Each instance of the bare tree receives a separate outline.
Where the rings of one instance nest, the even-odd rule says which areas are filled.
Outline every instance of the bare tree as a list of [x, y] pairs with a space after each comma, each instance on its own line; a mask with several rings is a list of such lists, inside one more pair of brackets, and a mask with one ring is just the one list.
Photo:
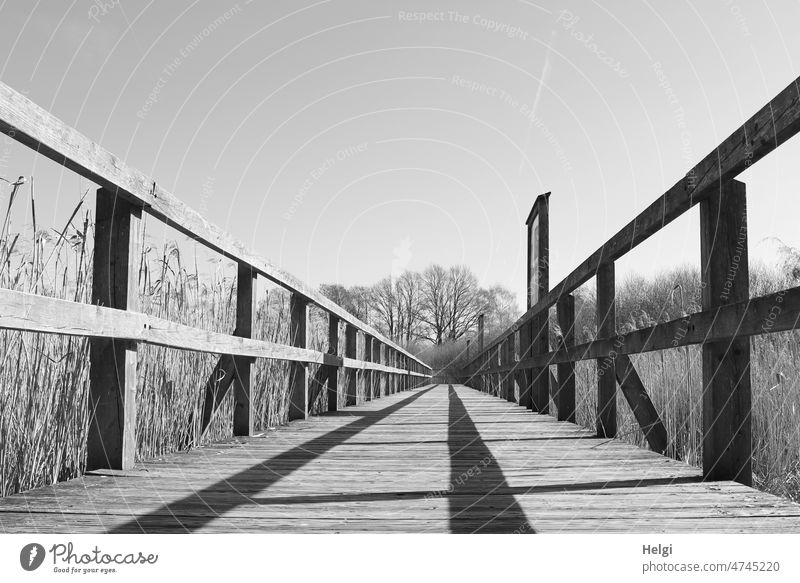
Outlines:
[[450, 314], [447, 297], [448, 291], [448, 272], [440, 265], [431, 265], [421, 273], [421, 296], [422, 302], [421, 319], [425, 326], [421, 336], [437, 345], [441, 345], [446, 336]]

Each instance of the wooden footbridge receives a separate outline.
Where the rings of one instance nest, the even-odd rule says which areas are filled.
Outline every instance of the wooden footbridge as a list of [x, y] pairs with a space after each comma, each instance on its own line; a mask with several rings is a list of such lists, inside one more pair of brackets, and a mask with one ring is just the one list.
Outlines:
[[[548, 197], [538, 198], [529, 218], [529, 307], [516, 323], [485, 347], [481, 339], [478, 354], [460, 375], [463, 384], [431, 384], [431, 368], [374, 329], [244, 247], [158, 185], [5, 85], [0, 84], [0, 130], [98, 185], [92, 306], [9, 290], [0, 290], [0, 328], [90, 337], [91, 353], [87, 473], [80, 478], [0, 499], [0, 531], [7, 532], [504, 532], [508, 533], [629, 531], [800, 532], [800, 506], [751, 488], [749, 336], [795, 329], [800, 319], [800, 287], [750, 300], [748, 287], [745, 187], [734, 177], [800, 131], [800, 79], [789, 86], [554, 288], [548, 286]], [[143, 212], [155, 217], [238, 263], [236, 331], [231, 335], [196, 329], [139, 313], [131, 267], [138, 254], [136, 233]], [[135, 463], [136, 365], [139, 342], [219, 354], [218, 382], [207, 391], [202, 423], [207, 426], [227, 391], [234, 392], [234, 438], [216, 445]], [[614, 317], [614, 261], [696, 204], [700, 205], [703, 312], [619, 336]], [[703, 466], [700, 470], [664, 457], [668, 435], [628, 355], [692, 344], [703, 345]], [[257, 357], [291, 361], [289, 426], [257, 434], [253, 428], [251, 367]], [[252, 339], [256, 278], [265, 277], [291, 292], [291, 346]], [[575, 361], [597, 360], [597, 427], [592, 431], [575, 426]], [[596, 277], [598, 338], [585, 345], [574, 345], [574, 289]], [[653, 452], [615, 440], [617, 386], [633, 410]], [[307, 305], [314, 304], [329, 313], [329, 351], [324, 353], [307, 347]], [[328, 413], [309, 417], [308, 363], [323, 365], [321, 379], [330, 395]], [[550, 348], [548, 310], [556, 306], [561, 334], [556, 347]], [[337, 411], [340, 392], [348, 406]]]

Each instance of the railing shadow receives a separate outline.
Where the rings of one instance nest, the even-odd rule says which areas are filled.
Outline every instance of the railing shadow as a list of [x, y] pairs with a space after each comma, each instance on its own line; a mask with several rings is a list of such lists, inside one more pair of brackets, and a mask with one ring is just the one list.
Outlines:
[[448, 496], [450, 508], [450, 529], [452, 533], [535, 533], [534, 529], [513, 494], [497, 461], [485, 443], [461, 400], [452, 385], [448, 385], [449, 409], [448, 443], [451, 467], [451, 475]]
[[[165, 504], [158, 509], [113, 528], [110, 533], [193, 531], [197, 530], [241, 505], [255, 502], [249, 495], [260, 492], [317, 458], [322, 454], [413, 402], [435, 387], [418, 391], [398, 402], [380, 410], [366, 412], [354, 421], [250, 467], [179, 500]], [[196, 511], [204, 508], [202, 516]], [[213, 498], [213, 504], [205, 500]]]

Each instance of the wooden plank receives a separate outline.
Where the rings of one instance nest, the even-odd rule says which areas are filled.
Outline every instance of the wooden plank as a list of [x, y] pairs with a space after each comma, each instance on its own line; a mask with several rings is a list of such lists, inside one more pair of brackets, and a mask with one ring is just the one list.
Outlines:
[[[291, 365], [289, 377], [289, 407], [288, 420], [306, 419], [308, 415], [308, 400], [309, 396], [308, 373], [306, 364], [295, 362]], [[293, 294], [290, 300], [290, 341], [293, 346], [303, 348], [307, 347], [308, 302], [305, 297]]]
[[[90, 342], [90, 367], [89, 424], [87, 442], [87, 468], [92, 469], [100, 468], [127, 469], [133, 467], [136, 448], [136, 379], [137, 347], [134, 341], [94, 338]], [[97, 193], [92, 288], [92, 303], [122, 310], [138, 308], [138, 278], [131, 276], [139, 258], [139, 230], [141, 219], [141, 211], [124, 200], [100, 189]]]
[[633, 413], [651, 449], [656, 452], [662, 454], [666, 453], [668, 446], [668, 437], [667, 432], [633, 364], [627, 355], [617, 355], [615, 359], [615, 374], [621, 390]]
[[[251, 402], [251, 385], [254, 374], [254, 367], [255, 361], [252, 357], [234, 356], [233, 361], [235, 376], [233, 384], [234, 390], [233, 430], [235, 436], [250, 436], [253, 432], [253, 412]], [[256, 274], [249, 265], [239, 263], [237, 271], [237, 294], [235, 335], [251, 339], [255, 323], [257, 293], [256, 288]]]
[[[347, 361], [348, 358], [355, 359], [357, 355], [357, 329], [350, 324], [346, 324], [345, 329], [345, 346], [344, 350], [345, 360], [345, 366], [348, 366]], [[346, 375], [346, 406], [353, 406], [357, 404], [357, 395], [356, 368], [348, 368]]]
[[372, 334], [401, 352], [406, 352], [380, 333], [293, 276], [285, 272], [247, 248], [243, 244], [215, 225], [160, 186], [156, 180], [129, 166], [120, 159], [7, 85], [0, 83], [0, 131], [12, 138], [106, 189], [110, 193], [120, 195], [134, 206], [140, 208], [186, 235], [231, 259], [250, 265], [259, 273], [293, 293], [300, 296], [366, 332]]
[[[725, 305], [608, 339], [603, 339], [557, 350], [547, 354], [519, 361], [518, 366], [541, 366], [547, 364], [560, 364], [566, 362], [602, 358], [611, 354], [633, 354], [726, 340], [732, 337], [743, 337], [780, 332], [796, 329], [800, 320], [800, 286], [761, 297]], [[487, 372], [497, 372], [491, 369]]]
[[[616, 433], [617, 420], [616, 397], [616, 380], [614, 370], [614, 357], [610, 355], [597, 361], [597, 437], [614, 437]], [[596, 285], [596, 305], [597, 335], [601, 338], [611, 338], [616, 336], [615, 283], [615, 274], [614, 263], [609, 263], [602, 266], [597, 272]]]
[[172, 348], [210, 353], [225, 354], [339, 366], [343, 363], [341, 358], [316, 351], [218, 333], [174, 323], [167, 320], [135, 312], [84, 304], [0, 288], [0, 328], [66, 335], [86, 336], [92, 338], [112, 338], [153, 344]]
[[[529, 368], [518, 367], [516, 374], [520, 388], [520, 392], [519, 405], [527, 409], [532, 409], [533, 405], [532, 400], [532, 376]], [[533, 341], [532, 324], [528, 323], [520, 328], [519, 333], [520, 357], [518, 362], [530, 357], [533, 345]]]
[[[233, 355], [222, 354], [218, 360], [204, 388], [204, 401], [202, 411], [200, 430], [200, 441], [202, 442], [206, 432], [214, 416], [223, 402], [233, 382], [235, 375]], [[187, 445], [197, 445], [191, 439], [187, 437]], [[193, 418], [190, 418], [189, 426], [190, 430], [194, 422]]]
[[601, 265], [614, 261], [630, 251], [705, 198], [720, 191], [721, 186], [773, 151], [800, 131], [800, 77], [791, 83], [697, 164], [681, 179], [593, 253], [489, 345], [488, 349], [500, 342], [524, 323], [556, 304], [560, 297], [572, 292], [595, 276]]
[[[339, 367], [327, 365], [326, 367], [328, 374], [327, 395], [328, 411], [338, 411], [339, 391]], [[340, 319], [333, 315], [329, 314], [328, 352], [329, 354], [338, 356], [339, 352], [339, 329]]]
[[525, 532], [800, 532], [800, 506], [731, 481], [702, 482], [700, 470], [616, 440], [597, 439], [592, 431], [545, 416], [531, 416], [520, 407], [464, 387], [445, 385], [359, 405], [346, 414], [323, 415], [264, 433], [141, 463], [134, 470], [97, 472], [78, 479], [0, 499], [0, 532], [139, 532], [158, 533], [181, 532], [452, 532], [490, 530], [497, 532]]
[[[557, 420], [576, 423], [576, 398], [575, 375], [575, 362], [570, 362], [558, 363], [557, 369], [558, 379], [558, 389], [554, 398], [557, 409]], [[557, 304], [557, 317], [561, 335], [560, 344], [557, 348], [573, 346], [575, 337], [575, 303], [573, 295], [569, 294], [562, 297]]]
[[[708, 480], [729, 479], [748, 485], [752, 484], [751, 387], [750, 376], [750, 344], [748, 338], [736, 338], [728, 341], [706, 342], [702, 346], [703, 389], [702, 393], [703, 439], [703, 477]], [[706, 199], [700, 205], [702, 307], [706, 310], [728, 303], [748, 300], [749, 294], [748, 244], [745, 184], [731, 180], [720, 194]]]

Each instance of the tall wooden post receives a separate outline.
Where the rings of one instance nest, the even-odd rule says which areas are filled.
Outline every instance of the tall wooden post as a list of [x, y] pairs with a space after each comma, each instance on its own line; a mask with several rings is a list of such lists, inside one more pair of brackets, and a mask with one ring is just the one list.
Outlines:
[[[388, 384], [389, 372], [380, 372], [380, 393], [382, 397], [388, 396]], [[387, 357], [388, 348], [385, 344], [381, 343], [380, 348], [380, 362], [385, 365], [389, 364], [388, 363], [388, 355]]]
[[[308, 384], [307, 363], [293, 362], [290, 365], [290, 401], [288, 415], [288, 420], [306, 419], [308, 415]], [[307, 320], [308, 312], [306, 299], [296, 294], [292, 294], [290, 302], [290, 342], [293, 347], [307, 348]]]
[[[703, 429], [703, 475], [705, 480], [733, 480], [746, 485], [752, 485], [750, 344], [747, 337], [717, 342], [707, 342], [702, 345], [702, 370], [703, 382], [702, 405]], [[749, 296], [749, 280], [746, 190], [743, 183], [732, 180], [717, 193], [700, 202], [702, 310], [710, 310], [726, 304], [747, 300]]]
[[[380, 387], [380, 372], [376, 370], [371, 373], [371, 391], [375, 398], [381, 398]], [[380, 348], [381, 342], [376, 338], [372, 338], [372, 346], [371, 350], [373, 362], [380, 364], [382, 361]]]
[[[136, 379], [137, 343], [111, 339], [91, 338], [90, 343], [89, 399], [90, 415], [87, 440], [87, 469], [130, 469], [134, 465], [136, 446], [135, 432], [136, 420]], [[111, 191], [102, 188], [97, 191], [95, 237], [93, 267], [92, 304], [126, 310], [138, 310], [138, 278], [132, 273], [139, 260], [139, 230], [141, 219], [141, 208], [132, 205]]]
[[[566, 362], [557, 364], [558, 384], [558, 389], [554, 399], [557, 409], [557, 420], [562, 421], [576, 422], [576, 411], [575, 362]], [[573, 295], [563, 295], [557, 303], [557, 316], [562, 335], [561, 341], [562, 345], [557, 348], [574, 346], [575, 340], [574, 328], [575, 322], [575, 303]]]
[[[255, 359], [250, 357], [234, 356], [233, 363], [235, 374], [233, 383], [234, 389], [233, 431], [235, 436], [250, 436], [253, 432], [253, 410], [251, 400], [251, 385], [254, 371]], [[252, 338], [256, 311], [256, 272], [248, 265], [239, 262], [237, 276], [237, 300], [236, 323], [236, 335], [245, 338]]]
[[[533, 409], [533, 404], [531, 392], [533, 377], [529, 368], [518, 368], [516, 373], [520, 390], [519, 405], [529, 409]], [[519, 330], [520, 359], [525, 359], [532, 355], [533, 342], [532, 327], [531, 323], [525, 323]]]
[[478, 354], [482, 354], [484, 349], [484, 334], [485, 318], [484, 314], [480, 314], [478, 318]]
[[[610, 355], [597, 360], [597, 437], [612, 437], [616, 436], [617, 424], [616, 390], [617, 384], [614, 357]], [[615, 266], [612, 262], [599, 267], [596, 276], [596, 307], [597, 335], [598, 339], [612, 339], [616, 337], [615, 284]]]
[[[372, 371], [366, 368], [363, 372], [363, 378], [365, 400], [370, 401], [373, 399], [372, 386]], [[364, 336], [364, 362], [372, 362], [372, 341], [373, 337], [365, 333]]]
[[[345, 357], [353, 359], [357, 358], [357, 329], [349, 323], [345, 327]], [[349, 368], [346, 372], [347, 381], [346, 392], [346, 406], [356, 405], [357, 401], [357, 378], [356, 380], [357, 369]]]
[[[339, 390], [338, 388], [339, 382], [339, 367], [335, 366], [328, 366], [327, 398], [328, 406], [328, 411], [338, 411]], [[339, 355], [339, 327], [340, 319], [329, 313], [328, 353], [334, 355]]]
[[[509, 402], [514, 402], [516, 401], [514, 381], [514, 370], [510, 370], [502, 373], [504, 397]], [[512, 365], [514, 357], [514, 336], [512, 335], [505, 339], [502, 344], [503, 349], [502, 350], [503, 354], [502, 361], [502, 365]]]
[[[534, 306], [549, 290], [549, 192], [537, 197], [526, 221], [528, 249], [527, 276], [527, 292], [528, 309]], [[550, 375], [548, 367], [530, 368], [529, 378], [531, 399], [532, 409], [542, 414], [548, 413], [550, 396]], [[549, 312], [545, 311], [531, 320], [530, 329], [531, 355], [544, 354], [549, 352]]]

